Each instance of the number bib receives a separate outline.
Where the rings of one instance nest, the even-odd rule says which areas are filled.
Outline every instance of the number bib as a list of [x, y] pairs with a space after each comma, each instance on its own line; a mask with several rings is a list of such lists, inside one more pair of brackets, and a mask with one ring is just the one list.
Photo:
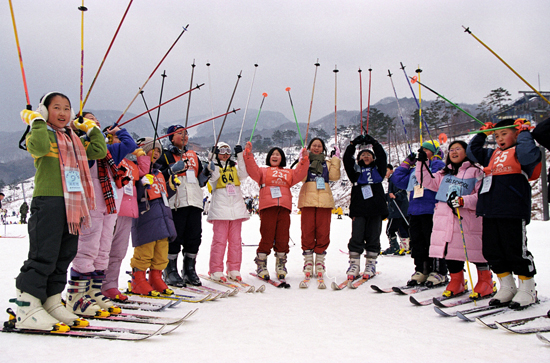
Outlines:
[[452, 175], [445, 175], [442, 180], [436, 195], [436, 199], [440, 201], [447, 202], [448, 196], [455, 192], [456, 192], [457, 196], [462, 196], [471, 194], [474, 189], [476, 181], [476, 178], [463, 179]]
[[236, 188], [235, 185], [231, 184], [227, 184], [225, 188], [228, 196], [236, 196], [237, 194]]
[[80, 177], [80, 173], [78, 169], [74, 168], [66, 167], [65, 170], [65, 182], [66, 188], [68, 192], [81, 192], [84, 190], [83, 189]]
[[372, 197], [373, 195], [373, 194], [372, 190], [371, 185], [365, 185], [361, 187], [362, 194], [364, 199], [368, 199]]
[[316, 186], [317, 190], [324, 190], [325, 188], [325, 179], [322, 177], [316, 177], [315, 182], [316, 180]]

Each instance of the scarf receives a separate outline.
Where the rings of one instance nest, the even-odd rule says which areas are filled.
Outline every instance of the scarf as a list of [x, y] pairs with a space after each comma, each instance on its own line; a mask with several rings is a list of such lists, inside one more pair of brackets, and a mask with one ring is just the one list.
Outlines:
[[319, 175], [323, 174], [323, 162], [325, 161], [325, 157], [324, 154], [316, 154], [310, 153], [309, 157], [310, 161], [309, 171], [314, 174]]
[[130, 179], [126, 174], [127, 170], [124, 166], [117, 168], [109, 151], [107, 151], [106, 157], [97, 161], [98, 171], [98, 177], [102, 190], [108, 214], [113, 214], [117, 213], [115, 200], [111, 182], [109, 175], [108, 169], [110, 169], [114, 179], [117, 188], [121, 188], [128, 183]]
[[[58, 128], [50, 124], [47, 124], [54, 130], [58, 148], [64, 200], [65, 201], [66, 215], [69, 231], [69, 233], [76, 235], [80, 233], [81, 228], [87, 228], [91, 227], [91, 219], [89, 211], [95, 209], [95, 199], [90, 172], [88, 165], [86, 152], [79, 137], [69, 128]], [[82, 192], [68, 192], [65, 177], [65, 172], [66, 168], [78, 169], [82, 188]]]

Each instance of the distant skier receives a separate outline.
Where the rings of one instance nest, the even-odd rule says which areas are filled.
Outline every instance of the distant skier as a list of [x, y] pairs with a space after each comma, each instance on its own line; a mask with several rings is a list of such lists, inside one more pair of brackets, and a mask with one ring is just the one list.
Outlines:
[[25, 200], [20, 207], [19, 213], [20, 211], [20, 223], [22, 224], [26, 224], [27, 222], [27, 216], [29, 208], [27, 203]]

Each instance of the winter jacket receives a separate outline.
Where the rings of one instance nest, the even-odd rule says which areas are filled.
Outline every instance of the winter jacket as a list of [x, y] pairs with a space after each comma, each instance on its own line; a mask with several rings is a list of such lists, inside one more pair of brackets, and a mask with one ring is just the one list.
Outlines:
[[[407, 163], [403, 163], [395, 169], [392, 179], [394, 183], [398, 188], [407, 190], [409, 193], [409, 202], [408, 215], [414, 215], [433, 214], [436, 202], [437, 202], [435, 198], [436, 192], [428, 189], [424, 189], [424, 193], [422, 197], [418, 198], [414, 198], [414, 193], [413, 186], [419, 184], [415, 175], [415, 168], [411, 168]], [[436, 173], [446, 165], [440, 159], [435, 158], [429, 161], [429, 167], [432, 173]], [[426, 178], [424, 178], [425, 183]]]
[[[260, 188], [259, 201], [259, 211], [270, 207], [279, 206], [292, 211], [292, 195], [289, 188], [298, 183], [306, 177], [309, 165], [309, 158], [306, 154], [297, 165], [296, 169], [291, 169], [275, 167], [259, 167], [255, 161], [253, 153], [249, 152], [245, 148], [244, 155], [244, 159], [247, 171], [250, 177], [259, 184]], [[277, 190], [280, 190], [281, 197], [276, 197], [277, 194], [273, 194]]]
[[[401, 189], [396, 186], [393, 181], [393, 173], [388, 180], [388, 193], [385, 195], [387, 196], [388, 210], [389, 213], [388, 218], [392, 219], [395, 218], [403, 218], [403, 216], [407, 217], [409, 204], [408, 195], [407, 191], [405, 189]], [[389, 193], [394, 193], [395, 199], [389, 198]]]
[[[245, 165], [242, 152], [237, 155], [238, 163], [234, 166], [228, 166], [229, 162], [224, 162], [220, 161], [213, 172], [209, 182], [212, 187], [212, 198], [208, 213], [207, 221], [220, 220], [240, 220], [238, 219], [248, 220], [250, 217], [245, 205], [240, 185], [248, 176]], [[228, 181], [233, 185], [234, 191], [234, 195], [229, 195], [229, 191], [226, 187], [224, 180]], [[228, 180], [228, 176], [237, 174], [236, 180]]]
[[[132, 227], [132, 243], [133, 247], [137, 247], [141, 245], [166, 238], [173, 242], [177, 235], [172, 216], [172, 212], [166, 202], [167, 198], [160, 196], [162, 192], [166, 193], [166, 185], [163, 174], [158, 169], [158, 164], [155, 164], [151, 172], [155, 177], [153, 185], [147, 188], [142, 184], [141, 179], [136, 183], [139, 213], [139, 217], [133, 220]], [[140, 172], [140, 178], [148, 173], [151, 158], [147, 156], [141, 156], [137, 158]], [[158, 191], [157, 195], [154, 199], [150, 196], [155, 194], [154, 191]]]
[[[446, 202], [447, 196], [453, 190], [457, 192], [457, 196], [461, 196], [464, 201], [464, 206], [459, 208], [469, 261], [476, 263], [487, 263], [482, 253], [482, 218], [476, 217], [475, 212], [478, 197], [477, 193], [483, 176], [483, 171], [466, 160], [458, 170], [457, 175], [451, 176], [440, 171], [434, 174], [434, 180], [430, 177], [428, 171], [424, 169], [424, 188], [437, 192], [444, 192], [436, 194], [438, 199], [445, 199], [445, 201], [439, 200], [435, 207], [430, 246], [430, 257], [437, 258], [445, 258], [451, 260], [465, 261], [464, 245], [459, 222], [457, 217]], [[443, 185], [451, 185], [445, 194]], [[416, 177], [420, 178], [419, 168], [417, 166]]]
[[118, 215], [128, 217], [134, 218], [138, 218], [139, 214], [138, 210], [136, 182], [140, 180], [138, 166], [132, 161], [124, 158], [118, 167], [123, 166], [129, 171], [128, 176], [132, 179], [129, 183], [122, 188], [122, 201], [120, 207], [118, 211]]
[[531, 134], [534, 139], [535, 140], [541, 145], [545, 147], [546, 149], [550, 150], [550, 118], [548, 118], [543, 121], [537, 124], [537, 125]]
[[[515, 154], [513, 160], [501, 160], [501, 162], [511, 162], [510, 167], [517, 166], [520, 172], [502, 173], [498, 175], [493, 175], [489, 191], [483, 193], [483, 183], [480, 189], [476, 213], [480, 216], [492, 218], [521, 218], [529, 222], [531, 215], [531, 187], [528, 180], [537, 165], [541, 160], [541, 153], [539, 147], [535, 143], [530, 132], [524, 130], [518, 135], [516, 145], [501, 151], [483, 147], [487, 136], [483, 133], [476, 135], [470, 142], [467, 149], [469, 159], [487, 167], [498, 153], [502, 154], [501, 158], [511, 154]], [[491, 170], [484, 168], [485, 176], [491, 175]]]
[[[370, 165], [366, 166], [357, 164], [354, 157], [355, 151], [355, 146], [350, 144], [345, 151], [343, 159], [346, 172], [350, 181], [353, 185], [351, 190], [350, 207], [349, 217], [357, 217], [382, 216], [383, 219], [388, 216], [388, 210], [384, 190], [382, 184], [383, 176], [385, 175], [387, 164], [386, 154], [383, 148], [378, 142], [373, 145], [373, 151], [375, 155], [375, 159]], [[376, 178], [380, 180], [373, 183], [362, 182], [362, 180], [364, 175], [377, 175]], [[370, 187], [373, 195], [365, 200], [364, 188]]]
[[317, 189], [317, 184], [315, 180], [316, 175], [308, 171], [308, 175], [302, 180], [303, 184], [300, 190], [298, 201], [298, 208], [300, 209], [304, 207], [333, 208], [335, 207], [334, 201], [329, 183], [327, 181], [336, 181], [340, 179], [340, 167], [341, 163], [339, 158], [333, 156], [332, 158], [323, 162], [323, 166], [327, 171], [327, 179], [324, 184], [324, 189]]

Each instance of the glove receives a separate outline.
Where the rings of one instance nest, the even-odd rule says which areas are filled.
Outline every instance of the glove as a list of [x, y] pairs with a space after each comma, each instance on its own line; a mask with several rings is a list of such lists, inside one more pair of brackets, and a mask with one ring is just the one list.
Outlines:
[[355, 146], [364, 143], [364, 136], [362, 135], [360, 135], [358, 136], [350, 142], [351, 144], [351, 145]]
[[[491, 122], [486, 122], [480, 129], [480, 130], [484, 130], [491, 129], [495, 127], [495, 124]], [[487, 132], [483, 132], [488, 136], [494, 133], [494, 131], [489, 131]]]
[[418, 150], [418, 156], [417, 160], [421, 162], [425, 162], [429, 159], [428, 158], [427, 154], [422, 147]]
[[302, 159], [306, 156], [309, 156], [309, 154], [306, 148], [304, 148], [306, 147], [302, 148], [299, 154], [299, 160], [301, 163]]
[[215, 165], [214, 161], [209, 161], [211, 162], [207, 164], [207, 168], [210, 173], [213, 173], [215, 169]]
[[243, 152], [243, 149], [241, 145], [237, 145], [234, 147], [235, 155], [236, 157], [239, 153]]
[[245, 149], [247, 153], [250, 153], [252, 150], [252, 144], [250, 141], [245, 144]]
[[138, 148], [136, 149], [131, 153], [137, 157], [144, 156], [146, 155], [142, 148]]
[[366, 145], [371, 144], [371, 145], [377, 143], [377, 142], [373, 137], [368, 134], [365, 134], [363, 137], [363, 143], [368, 144]]
[[179, 179], [175, 174], [173, 177], [173, 181], [176, 185], [180, 185], [181, 183], [181, 181]]
[[186, 170], [186, 166], [184, 160], [180, 160], [170, 166], [170, 171], [172, 175], [181, 173], [182, 172], [185, 170]]
[[407, 168], [415, 164], [416, 160], [416, 154], [413, 152], [405, 159], [401, 165]]
[[456, 215], [456, 211], [453, 209], [458, 208], [465, 206], [464, 205], [464, 201], [462, 197], [459, 197], [456, 191], [453, 191], [448, 197], [447, 202], [448, 206], [452, 209], [454, 214]]
[[151, 174], [145, 174], [141, 179], [141, 183], [145, 186], [149, 186], [153, 184], [154, 180], [154, 176]]
[[40, 120], [45, 122], [44, 117], [38, 112], [25, 109], [21, 111], [20, 116], [21, 114], [21, 119], [27, 124], [32, 127], [32, 123], [37, 120]]
[[523, 118], [518, 118], [520, 119], [516, 119], [514, 123], [516, 126], [515, 128], [521, 131], [528, 131], [535, 128], [532, 125], [531, 127], [530, 121], [527, 120]]
[[331, 157], [335, 157], [340, 158], [341, 152], [340, 154], [340, 150], [338, 146], [334, 146], [336, 147], [332, 150], [331, 155]]
[[91, 119], [81, 118], [80, 117], [76, 119], [73, 122], [74, 127], [84, 132], [89, 136], [90, 131], [93, 130], [94, 127], [99, 129], [94, 121], [90, 120]]

